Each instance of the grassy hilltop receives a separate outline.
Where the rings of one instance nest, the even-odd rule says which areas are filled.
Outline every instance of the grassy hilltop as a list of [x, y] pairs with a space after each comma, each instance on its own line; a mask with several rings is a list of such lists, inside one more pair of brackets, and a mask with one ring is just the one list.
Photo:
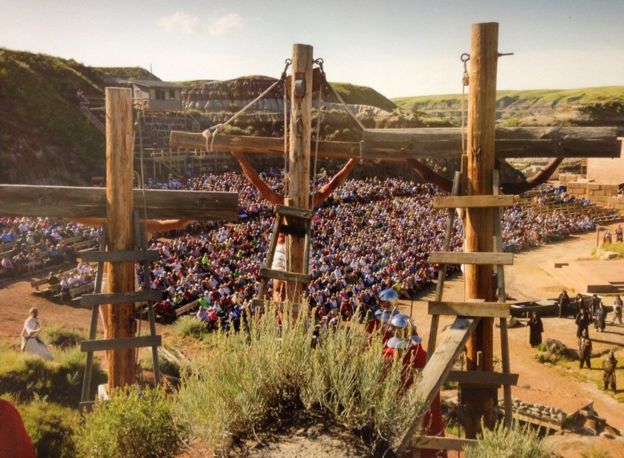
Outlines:
[[[499, 120], [508, 125], [544, 125], [557, 124], [580, 125], [624, 125], [624, 86], [601, 87], [570, 89], [502, 90], [497, 92], [497, 108]], [[400, 108], [425, 113], [428, 117], [449, 119], [458, 124], [461, 114], [461, 94], [445, 94], [440, 95], [405, 97], [392, 99]]]

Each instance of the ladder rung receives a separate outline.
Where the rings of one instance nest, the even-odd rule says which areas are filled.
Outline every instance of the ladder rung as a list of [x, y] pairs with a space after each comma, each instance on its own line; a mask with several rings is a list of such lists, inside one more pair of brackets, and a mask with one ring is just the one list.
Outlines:
[[89, 262], [134, 262], [155, 261], [159, 259], [160, 255], [158, 251], [152, 250], [143, 251], [139, 250], [140, 251], [94, 251], [81, 253], [79, 257], [84, 261]]
[[85, 340], [80, 343], [81, 351], [85, 352], [111, 350], [130, 349], [134, 348], [160, 346], [162, 340], [160, 335], [155, 336], [147, 336], [113, 339], [91, 340]]
[[451, 371], [448, 376], [447, 381], [453, 381], [462, 384], [484, 385], [505, 386], [517, 385], [519, 374], [509, 373], [508, 374], [496, 372], [484, 371]]
[[481, 317], [487, 317], [506, 318], [510, 316], [510, 307], [508, 303], [494, 302], [457, 302], [435, 301], [428, 301], [428, 313], [431, 315], [451, 315], [458, 316]]
[[312, 210], [303, 209], [295, 207], [290, 206], [278, 205], [276, 208], [276, 214], [287, 217], [291, 217], [309, 220], [312, 216]]
[[281, 280], [286, 281], [292, 281], [300, 283], [306, 283], [310, 281], [311, 275], [308, 274], [296, 273], [285, 271], [264, 268], [260, 268], [260, 276], [263, 278], [269, 278]]
[[446, 196], [434, 197], [433, 202], [433, 208], [492, 208], [513, 206], [517, 201], [519, 197], [512, 195], [472, 195], [470, 196]]
[[86, 306], [133, 303], [142, 302], [153, 302], [160, 301], [163, 297], [163, 290], [151, 290], [122, 293], [111, 293], [89, 294], [83, 295], [81, 299], [81, 305]]
[[429, 256], [429, 263], [446, 264], [463, 264], [486, 265], [513, 265], [513, 253], [485, 252], [432, 252]]

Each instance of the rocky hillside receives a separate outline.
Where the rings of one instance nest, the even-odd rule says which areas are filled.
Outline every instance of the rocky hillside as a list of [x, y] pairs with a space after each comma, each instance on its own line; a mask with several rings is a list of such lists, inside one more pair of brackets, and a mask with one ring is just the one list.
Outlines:
[[87, 97], [102, 98], [102, 77], [96, 70], [74, 61], [43, 55], [0, 49], [0, 165], [0, 182], [76, 184], [86, 183], [92, 175], [102, 175], [104, 159], [104, 141], [101, 133], [87, 122], [79, 110], [76, 93], [80, 90]]
[[[500, 122], [505, 125], [514, 126], [569, 125], [624, 125], [624, 86], [555, 90], [497, 91], [497, 115]], [[393, 100], [397, 105], [405, 109], [421, 113], [430, 118], [448, 120], [458, 126], [461, 118], [461, 94], [440, 95], [397, 98]]]

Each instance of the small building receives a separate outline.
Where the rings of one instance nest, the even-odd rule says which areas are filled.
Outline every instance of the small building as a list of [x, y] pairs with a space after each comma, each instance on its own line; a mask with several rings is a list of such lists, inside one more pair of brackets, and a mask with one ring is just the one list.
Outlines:
[[144, 80], [133, 80], [128, 82], [132, 85], [135, 103], [141, 105], [145, 111], [175, 111], [182, 110], [182, 91], [183, 87], [179, 84], [171, 82]]

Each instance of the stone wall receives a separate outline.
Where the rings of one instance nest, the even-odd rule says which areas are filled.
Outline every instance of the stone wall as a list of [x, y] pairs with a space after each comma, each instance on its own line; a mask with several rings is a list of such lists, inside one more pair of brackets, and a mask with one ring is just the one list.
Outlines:
[[596, 205], [607, 208], [611, 208], [611, 199], [618, 195], [618, 184], [609, 184], [590, 182], [575, 181], [566, 183], [568, 192], [578, 198], [586, 198]]

